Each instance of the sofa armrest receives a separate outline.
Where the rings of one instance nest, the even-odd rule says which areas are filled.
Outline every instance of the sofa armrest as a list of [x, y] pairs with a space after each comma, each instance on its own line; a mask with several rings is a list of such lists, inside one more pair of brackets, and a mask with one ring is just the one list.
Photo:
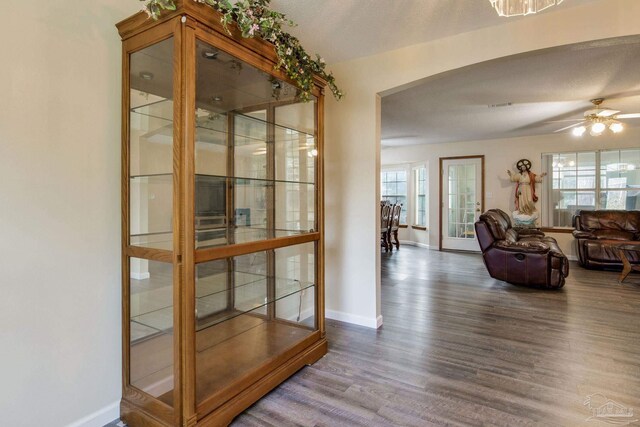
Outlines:
[[519, 228], [515, 228], [519, 236], [539, 236], [544, 237], [545, 233], [537, 229]]
[[572, 233], [573, 237], [577, 239], [587, 239], [594, 240], [598, 238], [592, 233], [588, 231], [574, 230]]
[[511, 252], [527, 253], [531, 253], [540, 254], [548, 253], [550, 250], [549, 246], [541, 242], [536, 241], [516, 242], [510, 242], [505, 240], [501, 240], [495, 242], [493, 246], [495, 248]]

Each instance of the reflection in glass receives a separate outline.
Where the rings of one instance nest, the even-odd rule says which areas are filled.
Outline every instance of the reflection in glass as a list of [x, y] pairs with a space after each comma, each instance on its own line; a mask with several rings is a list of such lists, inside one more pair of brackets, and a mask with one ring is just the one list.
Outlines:
[[130, 258], [130, 275], [130, 384], [170, 405], [173, 404], [172, 391], [174, 386], [173, 367], [173, 288], [172, 284], [173, 270], [172, 264], [136, 258]]
[[475, 230], [473, 226], [475, 222], [476, 198], [476, 186], [475, 182], [476, 174], [476, 165], [452, 165], [448, 167], [448, 225], [448, 237], [455, 238], [467, 238], [471, 239], [475, 238]]
[[306, 325], [315, 329], [315, 289], [309, 285], [315, 283], [315, 246], [312, 242], [307, 244], [299, 245], [277, 249], [275, 253], [276, 265], [275, 269], [277, 277], [287, 277], [287, 281], [276, 281], [276, 295], [288, 292], [287, 287], [300, 288], [296, 298], [285, 298], [277, 301], [275, 312], [277, 318]]
[[197, 45], [196, 120], [196, 154], [195, 211], [196, 247], [201, 248], [241, 243], [308, 232], [317, 230], [315, 196], [317, 146], [316, 141], [316, 102], [302, 103], [295, 100], [296, 91], [285, 82], [276, 82], [262, 72], [198, 40]]
[[198, 264], [196, 270], [196, 399], [200, 402], [234, 380], [259, 370], [259, 365], [309, 336], [316, 330], [315, 301], [315, 243], [309, 243]]
[[129, 201], [130, 215], [130, 244], [140, 246], [172, 250], [173, 164], [173, 85], [172, 80], [173, 40], [171, 38], [132, 54], [130, 58], [130, 84], [129, 151], [130, 197]]
[[550, 179], [549, 181], [543, 181], [543, 185], [550, 186], [550, 192], [546, 199], [552, 208], [545, 207], [549, 212], [550, 226], [570, 227], [573, 215], [579, 210], [595, 209], [596, 203], [596, 152], [580, 152], [578, 153], [561, 153], [545, 154], [542, 159]]

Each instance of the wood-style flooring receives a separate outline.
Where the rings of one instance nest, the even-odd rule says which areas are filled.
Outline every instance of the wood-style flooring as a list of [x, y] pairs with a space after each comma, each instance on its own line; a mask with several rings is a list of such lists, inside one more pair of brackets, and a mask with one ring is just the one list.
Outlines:
[[382, 312], [385, 324], [377, 331], [328, 320], [327, 331], [330, 347], [328, 355], [312, 366], [306, 367], [247, 410], [234, 421], [233, 426], [424, 426], [432, 425], [569, 426], [610, 426], [603, 417], [588, 420], [595, 408], [611, 399], [610, 407], [622, 407], [635, 411], [636, 415], [616, 421], [633, 421], [640, 418], [640, 275], [631, 275], [623, 285], [617, 285], [618, 272], [586, 271], [573, 262], [567, 284], [561, 291], [546, 291], [517, 287], [490, 278], [479, 255], [439, 252], [404, 245], [397, 251], [382, 254]]

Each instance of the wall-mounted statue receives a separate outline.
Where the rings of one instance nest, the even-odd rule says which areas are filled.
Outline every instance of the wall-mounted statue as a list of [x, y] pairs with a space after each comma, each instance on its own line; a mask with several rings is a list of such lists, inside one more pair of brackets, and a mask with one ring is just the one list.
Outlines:
[[527, 159], [522, 159], [517, 162], [518, 173], [512, 173], [510, 169], [507, 172], [512, 182], [516, 182], [515, 197], [515, 209], [512, 214], [516, 226], [534, 227], [539, 216], [535, 204], [538, 199], [535, 184], [541, 182], [546, 173], [538, 175], [531, 172], [531, 162]]

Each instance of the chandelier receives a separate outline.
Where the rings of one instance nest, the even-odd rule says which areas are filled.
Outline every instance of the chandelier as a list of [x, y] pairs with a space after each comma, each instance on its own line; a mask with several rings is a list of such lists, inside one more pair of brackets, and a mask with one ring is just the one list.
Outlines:
[[519, 16], [537, 13], [542, 11], [552, 6], [561, 4], [564, 0], [489, 0], [492, 5], [495, 9], [499, 16], [504, 16], [508, 17], [515, 16]]

